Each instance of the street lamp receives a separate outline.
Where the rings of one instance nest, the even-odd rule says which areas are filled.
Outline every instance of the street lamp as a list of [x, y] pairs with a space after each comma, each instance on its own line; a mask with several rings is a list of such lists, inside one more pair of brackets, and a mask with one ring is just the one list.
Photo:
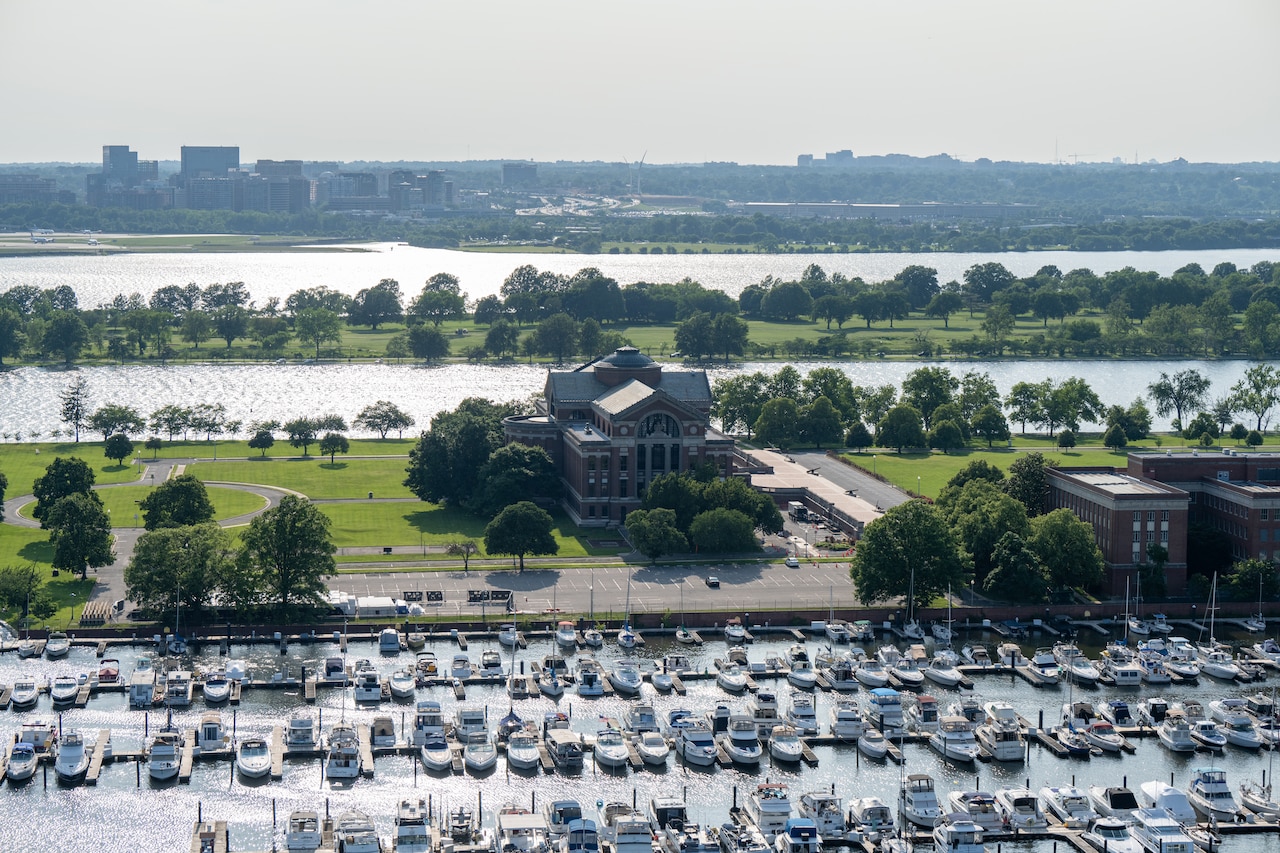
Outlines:
[[76, 602], [76, 598], [77, 596], [75, 592], [70, 592], [70, 596], [72, 603], [72, 610], [67, 625], [67, 630], [69, 630], [70, 626], [74, 621]]
[[872, 454], [871, 460], [873, 464], [873, 476], [876, 475], [876, 456]]
[[917, 488], [916, 493], [918, 497], [921, 494], [920, 490], [921, 484], [921, 477], [919, 474], [917, 477]]

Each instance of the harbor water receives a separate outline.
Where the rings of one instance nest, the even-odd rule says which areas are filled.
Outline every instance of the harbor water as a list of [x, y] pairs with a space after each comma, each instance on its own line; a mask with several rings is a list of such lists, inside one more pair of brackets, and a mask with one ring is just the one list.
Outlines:
[[[282, 839], [289, 813], [300, 809], [337, 815], [352, 808], [367, 812], [383, 835], [390, 835], [397, 802], [408, 797], [430, 799], [435, 810], [481, 805], [488, 826], [495, 810], [508, 803], [540, 807], [551, 799], [577, 798], [590, 815], [597, 802], [636, 800], [642, 810], [654, 795], [684, 794], [692, 819], [715, 826], [728, 820], [730, 807], [765, 779], [788, 783], [795, 803], [803, 792], [831, 788], [848, 803], [854, 797], [877, 796], [894, 805], [903, 773], [930, 773], [936, 778], [940, 797], [953, 790], [1025, 785], [1130, 785], [1158, 779], [1185, 789], [1195, 766], [1223, 766], [1233, 787], [1268, 771], [1270, 754], [1228, 747], [1222, 756], [1172, 754], [1155, 737], [1135, 738], [1136, 753], [1080, 759], [1060, 758], [1033, 742], [1025, 763], [978, 762], [968, 767], [945, 762], [925, 744], [904, 744], [905, 766], [865, 758], [854, 745], [814, 746], [818, 766], [772, 766], [767, 756], [757, 769], [687, 767], [673, 755], [664, 768], [608, 772], [588, 761], [579, 775], [508, 772], [501, 757], [495, 770], [481, 777], [427, 772], [412, 755], [378, 756], [373, 777], [342, 784], [322, 779], [321, 759], [286, 759], [281, 780], [248, 781], [236, 774], [231, 760], [197, 760], [189, 783], [151, 782], [145, 764], [123, 761], [104, 764], [98, 785], [65, 788], [38, 772], [29, 783], [0, 785], [0, 851], [186, 851], [195, 819], [228, 821], [232, 850], [269, 850]], [[321, 718], [325, 734], [338, 721], [369, 723], [376, 715], [391, 715], [401, 740], [413, 719], [414, 699], [356, 707], [349, 689], [321, 688], [312, 706], [297, 688], [246, 688], [241, 705], [217, 708], [237, 737], [266, 736], [296, 713]], [[523, 719], [537, 722], [552, 709], [569, 713], [573, 730], [593, 735], [606, 717], [622, 719], [631, 701], [620, 697], [581, 698], [570, 688], [557, 702], [543, 697], [511, 702], [501, 685], [468, 685], [461, 703], [446, 686], [418, 689], [416, 699], [438, 699], [448, 720], [459, 705], [487, 708], [491, 730], [512, 706]], [[110, 729], [113, 750], [141, 750], [145, 744], [144, 725], [153, 733], [164, 723], [165, 709], [130, 710], [125, 693], [103, 693], [59, 717], [63, 729], [79, 728], [91, 742], [99, 730]], [[977, 699], [1009, 701], [1032, 725], [1052, 725], [1069, 693], [1066, 684], [1037, 688], [1008, 674], [973, 674]], [[342, 655], [336, 642], [293, 644], [283, 656], [274, 644], [232, 645], [231, 656], [248, 660], [253, 678], [269, 680], [278, 671], [297, 677], [302, 666], [313, 672], [328, 657]], [[1145, 696], [1201, 700], [1271, 691], [1269, 684], [1231, 685], [1202, 676], [1198, 684], [1163, 689], [1073, 688], [1073, 699], [1097, 703], [1121, 697], [1133, 704]], [[641, 698], [652, 703], [661, 722], [669, 709], [686, 708], [700, 714], [720, 704], [743, 709], [749, 697], [728, 695], [711, 679], [687, 680], [688, 695], [659, 694], [646, 682]], [[94, 648], [79, 645], [60, 662], [0, 655], [0, 684], [11, 684], [22, 673], [42, 678], [97, 670]], [[656, 660], [674, 648], [689, 655], [698, 670], [714, 671], [714, 661], [728, 650], [717, 632], [706, 630], [702, 647], [675, 646], [665, 637], [651, 636], [639, 656]], [[374, 642], [351, 640], [346, 656], [348, 663], [367, 657], [384, 675], [413, 664], [413, 652], [381, 657]], [[1226, 837], [1223, 847], [1230, 853], [1279, 853], [1280, 839], [1269, 833]], [[33, 711], [0, 711], [0, 736], [9, 739], [26, 721], [55, 715], [46, 694]], [[761, 632], [747, 649], [751, 662], [784, 652], [795, 641], [789, 634]], [[526, 650], [503, 650], [504, 664], [519, 670], [553, 651], [552, 639], [534, 637]], [[191, 706], [172, 712], [180, 729], [193, 729], [208, 708], [197, 690]], [[123, 646], [112, 649], [125, 680], [147, 648]], [[793, 691], [785, 679], [761, 679], [760, 690], [775, 692], [783, 712]], [[856, 694], [813, 693], [825, 735], [829, 710], [837, 697], [866, 694], [862, 687]], [[458, 648], [447, 636], [428, 643], [445, 669]], [[218, 649], [210, 647], [198, 652], [190, 664], [205, 671], [219, 668]], [[473, 638], [467, 653], [477, 665], [484, 648], [499, 648], [495, 639]], [[987, 630], [957, 640], [985, 643], [993, 654], [1001, 638]], [[1048, 853], [1054, 842], [1004, 843], [1009, 849]], [[622, 653], [608, 642], [595, 655], [606, 670]], [[944, 710], [959, 692], [925, 683]], [[1094, 658], [1104, 637], [1086, 631], [1081, 646]], [[808, 638], [810, 656], [827, 644], [824, 638]], [[1023, 646], [1029, 654], [1037, 641], [1034, 637]]]

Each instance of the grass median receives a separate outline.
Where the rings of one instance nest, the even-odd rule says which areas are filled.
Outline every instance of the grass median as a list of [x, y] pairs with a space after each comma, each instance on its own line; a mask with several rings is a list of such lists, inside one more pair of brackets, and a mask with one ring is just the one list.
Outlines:
[[406, 474], [407, 458], [368, 459], [340, 457], [331, 465], [327, 458], [308, 457], [304, 458], [202, 462], [189, 465], [186, 472], [205, 482], [215, 481], [259, 484], [283, 488], [301, 493], [313, 500], [354, 498], [367, 499], [369, 491], [379, 498], [412, 498], [412, 494], [403, 484]]

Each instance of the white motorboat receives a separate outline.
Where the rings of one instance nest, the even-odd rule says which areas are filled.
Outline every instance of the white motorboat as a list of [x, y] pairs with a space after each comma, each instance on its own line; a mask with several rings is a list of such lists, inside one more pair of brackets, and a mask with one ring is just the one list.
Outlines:
[[597, 732], [594, 750], [595, 761], [598, 765], [608, 768], [625, 768], [629, 760], [629, 749], [621, 731], [611, 728], [606, 728]]
[[57, 746], [57, 754], [54, 767], [58, 782], [65, 785], [78, 785], [83, 781], [90, 762], [91, 754], [79, 730], [72, 729], [64, 732]]
[[1086, 740], [1093, 746], [1107, 752], [1120, 752], [1125, 742], [1123, 737], [1110, 722], [1099, 720], [1084, 727], [1082, 733]]
[[593, 648], [602, 648], [604, 641], [603, 633], [596, 628], [592, 627], [583, 631], [583, 639], [586, 646]]
[[1014, 667], [1026, 665], [1028, 661], [1025, 657], [1020, 646], [1014, 642], [1003, 642], [997, 648], [996, 655], [996, 659], [999, 664], [1006, 667]]
[[650, 675], [651, 683], [656, 690], [662, 693], [669, 693], [674, 687], [674, 680], [672, 675], [664, 672], [655, 672]]
[[377, 748], [384, 748], [395, 747], [398, 743], [395, 731], [394, 719], [388, 715], [380, 715], [372, 718], [370, 726], [370, 738], [371, 746]]
[[464, 680], [471, 677], [475, 674], [476, 670], [468, 655], [463, 653], [459, 653], [454, 655], [451, 660], [449, 673], [451, 678], [455, 679]]
[[556, 643], [563, 648], [576, 648], [577, 642], [577, 634], [575, 626], [573, 622], [563, 620], [558, 622], [555, 637]]
[[1251, 646], [1250, 650], [1260, 657], [1270, 660], [1274, 662], [1280, 663], [1280, 643], [1274, 638], [1267, 638], [1262, 641]]
[[529, 729], [521, 729], [511, 734], [507, 739], [506, 756], [508, 765], [513, 768], [523, 770], [530, 770], [538, 768], [540, 764], [539, 738], [537, 732]]
[[635, 748], [644, 764], [657, 766], [665, 764], [671, 750], [665, 738], [656, 731], [647, 731], [638, 735], [634, 741]]
[[24, 659], [35, 657], [38, 647], [37, 642], [27, 638], [25, 638], [19, 641], [17, 649], [19, 658]]
[[482, 650], [478, 675], [485, 678], [501, 679], [505, 678], [507, 674], [503, 667], [502, 656], [499, 650], [493, 649]]
[[318, 813], [314, 811], [301, 810], [292, 812], [288, 820], [285, 839], [285, 849], [291, 853], [313, 853], [323, 844], [323, 837]]
[[1171, 683], [1171, 677], [1163, 656], [1155, 654], [1140, 654], [1135, 661], [1141, 670], [1141, 681], [1148, 684], [1166, 684]]
[[393, 837], [393, 850], [397, 853], [430, 853], [432, 846], [430, 826], [431, 816], [426, 800], [420, 799], [415, 801], [406, 799], [399, 802], [395, 819], [395, 833]]
[[747, 818], [764, 837], [766, 841], [772, 841], [776, 834], [784, 829], [786, 822], [793, 816], [788, 786], [782, 783], [768, 782], [756, 786], [747, 796], [744, 811]]
[[817, 683], [817, 674], [809, 660], [805, 658], [791, 662], [787, 675], [788, 682], [801, 689], [813, 689]]
[[295, 716], [290, 718], [284, 734], [286, 751], [291, 750], [313, 750], [318, 746], [316, 723], [310, 716]]
[[1167, 810], [1179, 823], [1186, 825], [1194, 825], [1199, 819], [1185, 792], [1160, 781], [1149, 781], [1140, 784], [1143, 806]]
[[676, 752], [686, 762], [700, 766], [711, 766], [717, 761], [718, 753], [714, 735], [708, 726], [700, 721], [696, 721], [691, 725], [679, 728], [676, 741]]
[[1201, 672], [1208, 675], [1222, 680], [1233, 681], [1240, 678], [1242, 674], [1241, 669], [1229, 652], [1219, 649], [1214, 649], [1202, 653], [1199, 660]]
[[1167, 620], [1166, 614], [1162, 613], [1155, 613], [1151, 615], [1150, 626], [1152, 633], [1164, 635], [1171, 633], [1172, 627]]
[[23, 677], [14, 682], [10, 699], [12, 705], [15, 710], [28, 710], [37, 704], [40, 693], [39, 687], [35, 679]]
[[55, 706], [65, 706], [74, 702], [80, 690], [80, 683], [75, 676], [61, 674], [54, 677], [50, 684], [50, 696]]
[[1136, 687], [1141, 685], [1144, 679], [1144, 668], [1139, 662], [1136, 656], [1131, 654], [1127, 656], [1104, 651], [1101, 666], [1102, 677], [1111, 680], [1116, 687]]
[[1232, 697], [1210, 701], [1209, 706], [1210, 716], [1218, 722], [1229, 744], [1248, 749], [1259, 749], [1262, 745], [1262, 741], [1256, 729], [1253, 719], [1246, 711], [1247, 703], [1243, 698]]
[[853, 799], [848, 810], [846, 824], [852, 840], [860, 840], [879, 845], [895, 835], [897, 829], [892, 809], [879, 798], [873, 796]]
[[904, 723], [900, 693], [892, 688], [875, 688], [870, 691], [867, 701], [866, 712], [867, 720], [888, 737], [894, 737], [902, 732]]
[[851, 741], [859, 739], [866, 732], [868, 725], [865, 717], [853, 699], [837, 700], [830, 710], [830, 732], [835, 739]]
[[497, 748], [488, 732], [473, 732], [468, 737], [463, 748], [463, 760], [465, 768], [474, 773], [480, 773], [490, 770], [496, 765], [497, 757]]
[[339, 723], [331, 729], [328, 740], [328, 751], [324, 773], [330, 779], [348, 780], [357, 778], [362, 770], [358, 739], [355, 729], [350, 724]]
[[552, 800], [543, 806], [543, 816], [546, 822], [549, 835], [554, 839], [562, 839], [567, 835], [572, 824], [583, 819], [583, 810], [579, 801], [571, 799], [564, 800]]
[[607, 803], [599, 810], [601, 834], [610, 844], [616, 853], [653, 853], [653, 836], [647, 819], [639, 812], [626, 803], [615, 802]]
[[753, 825], [747, 822], [727, 822], [713, 830], [720, 853], [774, 853], [773, 849], [758, 829]]
[[184, 670], [171, 670], [167, 674], [164, 704], [170, 707], [187, 707], [191, 705], [194, 686], [190, 671]]
[[625, 713], [623, 721], [625, 730], [634, 736], [648, 732], [657, 732], [660, 728], [658, 719], [653, 705], [646, 702], [642, 702], [630, 706]]
[[202, 693], [206, 701], [210, 704], [219, 704], [228, 700], [231, 692], [231, 682], [224, 671], [216, 671], [205, 676], [202, 686]]
[[514, 623], [504, 623], [500, 627], [497, 633], [498, 642], [502, 645], [510, 648], [517, 645], [519, 634], [517, 627]]
[[901, 656], [890, 669], [890, 676], [899, 682], [901, 686], [911, 689], [917, 689], [923, 686], [924, 680], [924, 674], [914, 658], [907, 656]]
[[1184, 715], [1180, 712], [1173, 712], [1166, 715], [1164, 719], [1156, 726], [1156, 733], [1161, 743], [1172, 752], [1194, 752], [1197, 746], [1197, 741], [1193, 738], [1191, 728]]
[[1169, 812], [1162, 808], [1134, 809], [1130, 831], [1145, 853], [1195, 853], [1195, 844], [1184, 828]]
[[231, 738], [223, 723], [221, 715], [218, 711], [210, 711], [202, 714], [199, 724], [196, 730], [196, 746], [198, 754], [202, 755], [230, 749]]
[[802, 693], [793, 693], [785, 713], [785, 718], [787, 722], [796, 728], [798, 734], [802, 736], [813, 736], [819, 734], [819, 725], [812, 697]]
[[1091, 785], [1088, 789], [1089, 798], [1095, 810], [1102, 816], [1119, 818], [1127, 821], [1132, 819], [1133, 812], [1141, 806], [1132, 790], [1124, 786], [1109, 786]]
[[1171, 709], [1168, 701], [1162, 697], [1149, 697], [1141, 700], [1137, 703], [1136, 715], [1140, 724], [1151, 726], [1155, 726], [1165, 719]]
[[746, 633], [746, 629], [739, 618], [735, 617], [727, 618], [723, 631], [724, 638], [727, 642], [734, 645], [739, 645], [745, 641]]
[[392, 673], [388, 682], [391, 695], [398, 699], [412, 699], [416, 691], [416, 677], [414, 671], [406, 668], [402, 668]]
[[578, 664], [575, 680], [575, 688], [578, 695], [587, 698], [597, 697], [603, 695], [603, 683], [605, 676], [599, 664], [592, 657], [584, 657]]
[[1003, 702], [989, 702], [984, 708], [986, 715], [986, 720], [975, 728], [975, 735], [978, 741], [996, 760], [1004, 762], [1016, 762], [1025, 760], [1026, 748], [1017, 714], [1010, 704]]
[[454, 755], [452, 748], [443, 733], [432, 732], [425, 735], [420, 748], [420, 755], [423, 765], [430, 770], [439, 771], [446, 771], [451, 769]]
[[323, 666], [322, 679], [329, 684], [345, 685], [347, 682], [347, 674], [345, 660], [341, 657], [326, 657]]
[[716, 676], [716, 682], [723, 690], [733, 693], [740, 693], [746, 688], [747, 680], [747, 672], [737, 664], [728, 664], [721, 667]]
[[820, 835], [818, 828], [812, 820], [805, 818], [792, 818], [787, 821], [783, 829], [775, 836], [774, 843], [775, 853], [821, 853], [824, 840]]
[[382, 853], [383, 848], [373, 823], [363, 812], [351, 811], [339, 815], [334, 833], [337, 846], [336, 853]]
[[52, 719], [36, 719], [29, 722], [23, 723], [20, 730], [17, 743], [30, 744], [39, 756], [52, 754], [56, 745], [58, 737], [58, 727]]
[[852, 632], [847, 622], [840, 620], [829, 619], [824, 626], [824, 632], [828, 640], [833, 643], [842, 644], [851, 642], [852, 636]]
[[1099, 853], [1143, 853], [1141, 845], [1131, 836], [1128, 823], [1120, 819], [1103, 817], [1097, 820], [1080, 835], [1081, 839]]
[[674, 652], [664, 655], [661, 661], [661, 670], [667, 673], [679, 675], [683, 675], [687, 673], [696, 671], [688, 656], [680, 652]]
[[1280, 805], [1273, 795], [1272, 787], [1269, 781], [1265, 786], [1255, 781], [1248, 781], [1240, 785], [1241, 804], [1248, 810], [1257, 814], [1269, 816], [1273, 820], [1280, 815]]
[[1074, 643], [1059, 643], [1054, 646], [1054, 654], [1064, 676], [1079, 684], [1095, 684], [1102, 675], [1097, 668], [1081, 651]]
[[728, 722], [727, 731], [719, 736], [718, 741], [726, 753], [735, 764], [751, 766], [759, 764], [763, 751], [755, 721], [747, 714], [732, 714]]
[[872, 728], [867, 728], [857, 741], [858, 750], [864, 755], [873, 759], [884, 759], [888, 752], [888, 741], [878, 729]]
[[369, 668], [357, 669], [355, 674], [353, 696], [355, 703], [380, 703], [382, 698], [382, 686], [379, 674], [375, 669]]
[[269, 746], [265, 740], [259, 737], [251, 737], [241, 740], [237, 748], [235, 761], [238, 772], [248, 778], [261, 778], [268, 775], [271, 770], [271, 756]]
[[945, 687], [954, 687], [960, 684], [964, 676], [956, 666], [953, 655], [945, 655], [941, 653], [936, 653], [929, 664], [922, 672], [925, 677], [938, 684]]
[[942, 717], [938, 730], [929, 737], [929, 746], [948, 760], [970, 763], [977, 759], [980, 749], [974, 734], [972, 724], [963, 716], [954, 715]]
[[978, 644], [970, 644], [964, 646], [961, 651], [961, 658], [969, 665], [986, 668], [994, 665], [992, 660], [985, 646]]
[[12, 782], [21, 782], [32, 778], [38, 765], [39, 758], [33, 745], [29, 743], [17, 742], [11, 748], [5, 776]]
[[637, 645], [637, 635], [628, 622], [619, 629], [616, 638], [617, 645], [621, 648], [629, 650], [634, 649]]
[[53, 631], [48, 634], [44, 654], [49, 659], [57, 659], [65, 656], [69, 653], [70, 647], [70, 641], [66, 633], [59, 631]]
[[952, 815], [959, 814], [989, 832], [999, 831], [1002, 827], [1002, 817], [996, 806], [994, 796], [986, 791], [974, 790], [952, 791], [948, 797], [948, 805]]
[[903, 711], [905, 725], [908, 730], [923, 734], [931, 734], [939, 730], [939, 710], [936, 698], [927, 694], [922, 694]]
[[1092, 806], [1086, 793], [1079, 788], [1068, 786], [1046, 786], [1037, 792], [1044, 810], [1055, 816], [1068, 828], [1081, 829], [1086, 827], [1099, 816]]
[[549, 831], [546, 819], [540, 814], [533, 814], [528, 809], [507, 805], [499, 810], [496, 817], [497, 849], [511, 853], [537, 853], [548, 849]]
[[1200, 719], [1190, 722], [1191, 737], [1202, 747], [1216, 751], [1224, 750], [1227, 743], [1227, 737], [1212, 720]]
[[769, 734], [768, 745], [770, 756], [775, 760], [784, 762], [797, 763], [802, 760], [805, 746], [797, 734], [795, 728], [789, 725], [775, 725]]
[[609, 670], [608, 677], [610, 683], [618, 693], [628, 696], [634, 696], [639, 694], [643, 680], [639, 664], [635, 659], [626, 658], [618, 661], [614, 667]]
[[1006, 787], [995, 790], [995, 803], [1010, 828], [1025, 832], [1037, 832], [1047, 828], [1048, 822], [1041, 809], [1038, 798], [1030, 789], [1023, 787]]
[[986, 848], [983, 842], [983, 829], [975, 823], [964, 818], [962, 814], [948, 815], [947, 820], [939, 820], [932, 830], [935, 850], [944, 850], [950, 853], [985, 853]]
[[1226, 780], [1226, 771], [1215, 767], [1195, 768], [1187, 793], [1189, 800], [1196, 811], [1206, 818], [1221, 821], [1234, 821], [1241, 811]]
[[249, 679], [249, 665], [245, 659], [230, 658], [225, 661], [224, 672], [228, 680], [232, 681], [243, 682]]
[[905, 819], [916, 826], [932, 828], [943, 815], [936, 793], [933, 777], [927, 774], [910, 774], [900, 789], [899, 800], [899, 809]]
[[858, 682], [869, 688], [881, 688], [886, 686], [889, 680], [888, 673], [879, 660], [873, 657], [867, 657], [859, 661], [853, 675]]
[[1138, 725], [1131, 712], [1127, 702], [1118, 698], [1104, 702], [1099, 702], [1096, 709], [1099, 717], [1119, 727], [1130, 727]]
[[777, 698], [771, 691], [761, 690], [747, 701], [746, 711], [751, 717], [756, 725], [758, 736], [763, 739], [769, 737], [774, 727], [783, 721], [779, 714]]

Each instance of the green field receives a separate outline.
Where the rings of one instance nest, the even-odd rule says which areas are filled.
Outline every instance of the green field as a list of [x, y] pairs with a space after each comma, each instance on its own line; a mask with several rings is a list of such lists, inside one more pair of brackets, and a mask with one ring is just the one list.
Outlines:
[[[33, 564], [42, 572], [46, 587], [58, 608], [57, 612], [45, 622], [33, 623], [33, 627], [46, 624], [65, 629], [70, 623], [73, 608], [81, 608], [91, 592], [94, 583], [92, 571], [87, 581], [81, 581], [76, 576], [63, 573], [53, 578], [51, 562], [53, 555], [46, 530], [22, 528], [7, 524], [0, 524], [0, 568]], [[0, 610], [0, 617], [16, 625], [21, 613], [20, 608], [8, 611]]]
[[[154, 490], [152, 486], [122, 486], [96, 490], [111, 518], [112, 527], [133, 527], [142, 525], [139, 503]], [[249, 513], [266, 506], [266, 501], [258, 495], [236, 489], [209, 487], [207, 491], [215, 511], [214, 519], [220, 521]], [[33, 518], [32, 512], [35, 506], [34, 501], [21, 507], [22, 517]]]
[[5, 493], [7, 498], [30, 494], [35, 479], [43, 475], [47, 467], [57, 457], [75, 457], [84, 460], [94, 471], [96, 485], [128, 482], [138, 479], [139, 471], [129, 465], [120, 466], [104, 457], [101, 442], [82, 442], [78, 445], [73, 443], [42, 444], [22, 443], [0, 443], [0, 472], [6, 476], [9, 485]]
[[377, 498], [412, 497], [412, 493], [403, 485], [407, 463], [407, 457], [382, 459], [338, 458], [335, 464], [330, 465], [327, 458], [289, 459], [270, 459], [265, 460], [202, 462], [188, 466], [187, 471], [203, 481], [214, 481], [248, 483], [276, 486], [301, 493], [312, 499], [365, 498], [371, 490]]

